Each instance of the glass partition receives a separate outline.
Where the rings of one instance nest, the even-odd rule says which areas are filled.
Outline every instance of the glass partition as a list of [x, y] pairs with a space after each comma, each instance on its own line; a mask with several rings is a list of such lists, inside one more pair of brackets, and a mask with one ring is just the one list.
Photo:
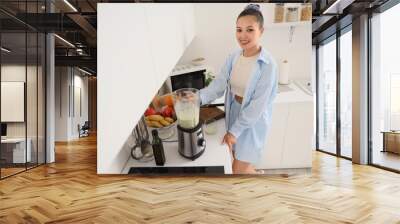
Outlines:
[[[0, 12], [0, 38], [1, 54], [0, 58], [1, 104], [0, 108], [1, 114], [1, 132], [2, 134], [0, 148], [0, 178], [4, 178], [37, 166], [37, 165], [45, 163], [45, 69], [45, 61], [46, 57], [45, 46], [46, 42], [44, 34], [29, 25], [17, 20], [10, 15]], [[5, 2], [1, 1], [0, 6], [16, 9], [15, 13], [44, 13], [43, 8], [45, 1], [19, 1], [16, 8], [15, 2]]]
[[340, 36], [340, 115], [341, 129], [340, 133], [341, 137], [341, 145], [340, 150], [341, 156], [352, 158], [352, 34], [351, 29], [349, 31]]
[[319, 46], [318, 50], [319, 59], [318, 57], [319, 69], [318, 73], [319, 75], [318, 84], [319, 88], [318, 101], [319, 102], [318, 109], [319, 116], [318, 129], [319, 131], [318, 136], [318, 140], [319, 150], [325, 151], [327, 152], [336, 154], [336, 85], [336, 39], [332, 40]]
[[2, 33], [1, 36], [1, 80], [1, 123], [2, 127], [1, 152], [1, 162], [2, 160], [1, 173], [2, 177], [6, 177], [19, 172], [26, 170], [26, 162], [31, 162], [31, 152], [27, 146], [26, 135], [27, 131], [26, 118], [26, 92], [27, 88], [26, 84], [27, 72], [26, 59], [27, 61], [26, 32], [20, 32], [18, 33]]
[[398, 52], [400, 52], [400, 44], [399, 46], [400, 33], [393, 27], [397, 27], [400, 20], [400, 3], [382, 13], [374, 15], [371, 20], [372, 28], [372, 58], [371, 91], [371, 122], [372, 152], [371, 156], [372, 164], [395, 170], [400, 171], [400, 64], [398, 60]]

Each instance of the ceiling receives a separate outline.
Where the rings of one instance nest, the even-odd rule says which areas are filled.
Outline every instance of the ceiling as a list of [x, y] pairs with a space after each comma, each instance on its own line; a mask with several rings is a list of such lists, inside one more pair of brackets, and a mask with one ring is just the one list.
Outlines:
[[[181, 2], [178, 0], [173, 1], [127, 0], [123, 1], [117, 0], [47, 0], [47, 8], [46, 5], [46, 0], [0, 0], [0, 21], [2, 33], [6, 33], [4, 38], [9, 38], [6, 42], [14, 42], [12, 47], [18, 49], [18, 46], [24, 46], [25, 41], [22, 34], [17, 34], [22, 32], [24, 33], [27, 27], [29, 31], [50, 32], [55, 32], [60, 38], [55, 38], [56, 51], [56, 65], [64, 65], [85, 67], [95, 72], [96, 70], [96, 64], [97, 48], [96, 44], [97, 36], [97, 3], [110, 2], [116, 3], [123, 2]], [[353, 17], [367, 10], [375, 8], [388, 0], [311, 0], [297, 1], [267, 0], [268, 1], [254, 1], [276, 3], [289, 2], [312, 3], [313, 7], [312, 31], [313, 43], [315, 44], [336, 32], [337, 28], [344, 27], [351, 23]], [[35, 46], [33, 43], [28, 45], [28, 52], [32, 51]], [[67, 43], [61, 39], [67, 40], [70, 44]], [[205, 2], [203, 1], [191, 1], [194, 2]]]

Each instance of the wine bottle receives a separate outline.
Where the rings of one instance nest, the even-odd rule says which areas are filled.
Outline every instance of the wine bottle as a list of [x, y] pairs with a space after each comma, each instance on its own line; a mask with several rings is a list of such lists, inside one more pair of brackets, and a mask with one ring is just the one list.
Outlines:
[[158, 135], [158, 131], [154, 129], [155, 130], [152, 130], [153, 141], [152, 142], [153, 154], [155, 159], [156, 165], [161, 166], [163, 166], [165, 163], [165, 157], [162, 140], [160, 139]]

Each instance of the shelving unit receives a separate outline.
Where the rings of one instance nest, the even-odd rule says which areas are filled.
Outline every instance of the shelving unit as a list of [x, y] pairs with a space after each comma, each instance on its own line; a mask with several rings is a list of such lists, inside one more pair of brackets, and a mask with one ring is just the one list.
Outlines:
[[288, 22], [276, 23], [272, 23], [265, 26], [267, 28], [287, 28], [293, 26], [297, 27], [302, 26], [311, 26], [311, 21], [301, 21], [297, 22]]

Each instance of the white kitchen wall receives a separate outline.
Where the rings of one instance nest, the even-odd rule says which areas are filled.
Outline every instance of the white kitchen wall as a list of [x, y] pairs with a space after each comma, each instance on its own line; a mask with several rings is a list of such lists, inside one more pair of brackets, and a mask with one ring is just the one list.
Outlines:
[[[202, 57], [206, 58], [206, 64], [213, 70], [218, 72], [226, 59], [227, 55], [239, 47], [236, 41], [235, 33], [236, 29], [236, 19], [239, 14], [248, 3], [226, 4], [195, 4], [196, 37], [192, 43], [181, 58], [178, 64], [185, 64], [198, 57]], [[311, 27], [311, 22], [305, 23], [297, 23], [294, 30], [292, 42], [289, 42], [289, 26], [286, 24], [280, 25], [272, 24], [274, 13], [274, 4], [264, 4], [260, 3], [264, 18], [264, 25], [265, 31], [263, 35], [261, 43], [274, 57], [278, 64], [284, 59], [288, 60], [290, 64], [290, 79], [311, 79]]]
[[105, 174], [120, 173], [130, 156], [130, 150], [127, 144], [131, 132], [144, 112], [146, 108], [173, 68], [194, 36], [193, 4], [126, 4], [98, 3], [98, 59], [97, 93], [98, 99], [97, 105], [98, 117], [97, 142], [97, 170], [99, 174]]

